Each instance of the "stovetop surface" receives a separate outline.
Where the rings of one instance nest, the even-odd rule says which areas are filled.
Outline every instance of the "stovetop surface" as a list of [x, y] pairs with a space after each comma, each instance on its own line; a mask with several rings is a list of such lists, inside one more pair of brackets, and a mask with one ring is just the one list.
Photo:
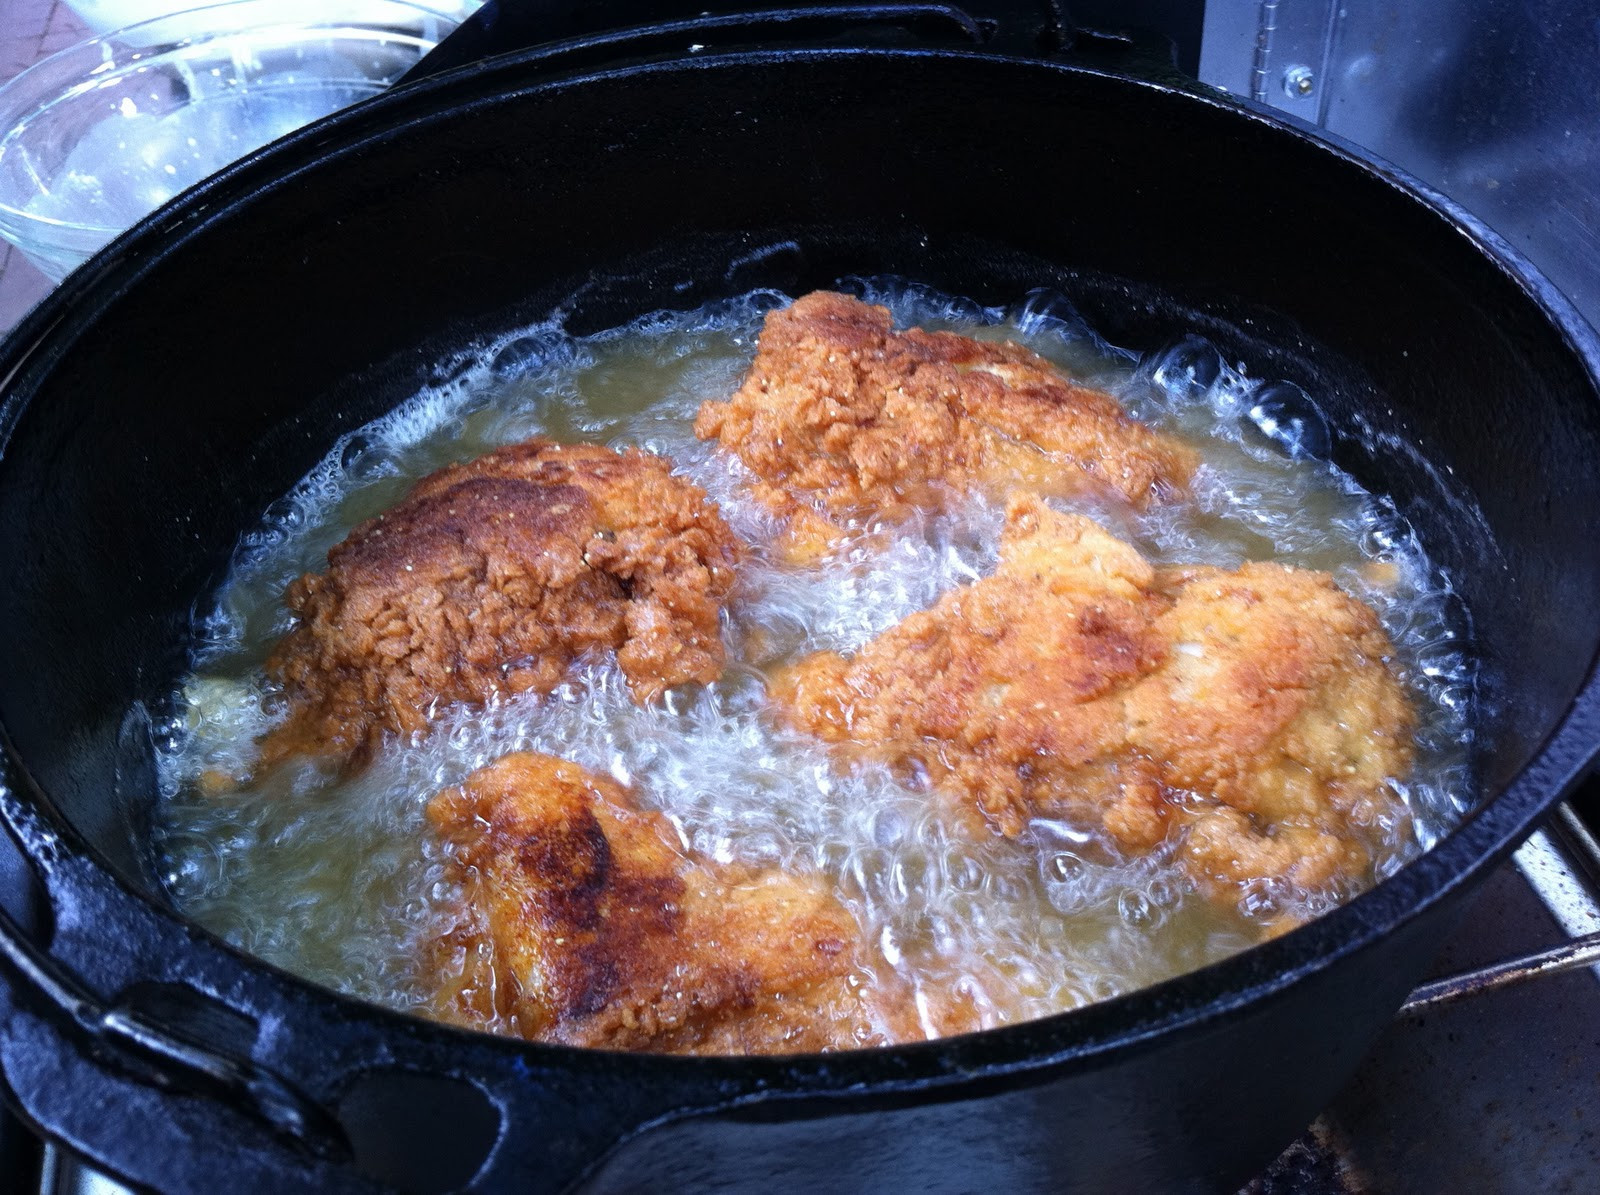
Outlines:
[[[1373, 1046], [1358, 1073], [1311, 1128], [1249, 1191], [1263, 1195], [1333, 1192], [1583, 1192], [1595, 1190], [1600, 1168], [1600, 977], [1592, 967], [1546, 977], [1394, 1021]], [[1430, 970], [1436, 975], [1453, 974], [1566, 941], [1577, 933], [1600, 931], [1600, 900], [1580, 852], [1546, 830], [1492, 876]], [[1565, 887], [1557, 914], [1528, 876], [1533, 871], [1546, 889]]]

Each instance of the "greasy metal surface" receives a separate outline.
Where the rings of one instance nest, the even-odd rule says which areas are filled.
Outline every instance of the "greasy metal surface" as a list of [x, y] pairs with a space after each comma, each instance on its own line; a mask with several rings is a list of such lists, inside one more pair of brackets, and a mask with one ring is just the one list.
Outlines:
[[[1208, 0], [1200, 78], [1244, 97], [1258, 89], [1252, 72], [1259, 64], [1267, 84], [1260, 98], [1267, 104], [1320, 124], [1402, 166], [1472, 210], [1530, 257], [1595, 322], [1600, 324], [1600, 22], [1592, 0], [1432, 0], [1422, 4], [1383, 0]], [[1316, 67], [1317, 83], [1310, 97], [1292, 98], [1277, 83], [1285, 71], [1302, 62]], [[1269, 8], [1278, 28], [1258, 65], [1258, 30]], [[1295, 179], [1256, 180], [1261, 187], [1294, 187]]]
[[1411, 1015], [1517, 984], [1558, 974], [1600, 961], [1600, 932], [1537, 952], [1512, 958], [1496, 965], [1433, 981], [1416, 989], [1400, 1010], [1402, 1015]]
[[[1439, 1006], [1525, 982], [1600, 963], [1600, 893], [1595, 884], [1600, 872], [1600, 846], [1569, 804], [1564, 803], [1554, 811], [1549, 827], [1535, 831], [1513, 856], [1512, 865], [1539, 898], [1552, 920], [1571, 939], [1537, 949], [1528, 949], [1484, 965], [1441, 976], [1417, 988], [1400, 1011], [1402, 1015], [1415, 1015]], [[1600, 978], [1600, 966], [1591, 973]]]
[[[1600, 988], [1593, 969], [1579, 969], [1514, 988], [1476, 991], [1472, 999], [1398, 1018], [1374, 1046], [1360, 1071], [1308, 1133], [1281, 1157], [1246, 1195], [1324, 1195], [1410, 1191], [1581, 1192], [1594, 1189], [1600, 1176]], [[1600, 891], [1594, 883], [1600, 852], [1563, 809], [1490, 882], [1434, 967], [1435, 974], [1473, 973], [1490, 960], [1562, 942], [1569, 933], [1600, 927]]]
[[[1258, 1177], [1244, 1187], [1238, 1195], [1362, 1195], [1367, 1190], [1346, 1159], [1347, 1150], [1320, 1118]], [[96, 1195], [86, 1191], [81, 1195]]]
[[1493, 965], [1441, 978], [1417, 987], [1400, 1010], [1400, 1015], [1412, 1016], [1469, 998], [1483, 995], [1500, 989], [1577, 969], [1600, 961], [1600, 933], [1594, 933], [1548, 948], [1508, 959]]
[[[1594, 1190], [1600, 1170], [1600, 985], [1589, 970], [1579, 970], [1396, 1020], [1374, 1046], [1363, 1068], [1325, 1113], [1322, 1121], [1336, 1129], [1346, 1163], [1372, 1191], [1452, 1191], [1549, 1192]], [[1516, 872], [1503, 868], [1490, 882], [1435, 970], [1455, 970], [1516, 949], [1532, 939], [1560, 940], [1565, 933]]]
[[132, 1195], [131, 1189], [100, 1173], [65, 1151], [56, 1146], [46, 1146], [37, 1188], [41, 1195]]
[[1545, 828], [1532, 834], [1514, 856], [1514, 864], [1570, 936], [1581, 937], [1600, 928], [1600, 913], [1596, 893], [1600, 891], [1600, 846], [1582, 824], [1570, 803], [1564, 803], [1555, 809]]
[[[1480, 990], [1467, 1000], [1398, 1018], [1373, 1047], [1363, 1067], [1306, 1134], [1242, 1195], [1375, 1195], [1390, 1192], [1494, 1191], [1510, 1195], [1592, 1191], [1600, 1177], [1600, 988], [1592, 970], [1580, 969], [1504, 990]], [[1435, 973], [1472, 972], [1491, 959], [1562, 941], [1573, 918], [1600, 925], [1600, 896], [1587, 880], [1585, 861], [1553, 832], [1544, 832], [1546, 850], [1562, 854], [1576, 885], [1563, 893], [1559, 917], [1526, 877], [1526, 857], [1496, 873], [1436, 964]]]

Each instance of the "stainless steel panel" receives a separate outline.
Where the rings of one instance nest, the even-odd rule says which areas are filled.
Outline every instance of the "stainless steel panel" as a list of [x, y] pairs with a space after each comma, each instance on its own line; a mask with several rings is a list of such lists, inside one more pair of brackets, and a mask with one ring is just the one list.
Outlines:
[[1335, 0], [1227, 0], [1206, 5], [1200, 67], [1202, 80], [1314, 121], [1319, 117], [1322, 100], [1322, 78], [1327, 68], [1332, 28], [1338, 17]]
[[[1600, 6], [1593, 0], [1349, 0], [1330, 9], [1318, 0], [1212, 0], [1207, 9], [1201, 60], [1201, 79], [1245, 96], [1267, 79], [1265, 102], [1313, 121], [1386, 157], [1462, 203], [1525, 253], [1570, 296], [1594, 323], [1600, 324]], [[1293, 66], [1319, 62], [1313, 102], [1296, 103], [1276, 83]], [[1309, 46], [1299, 31], [1314, 27], [1319, 12], [1327, 16], [1322, 46]], [[1258, 35], [1271, 10], [1278, 28], [1264, 54]]]

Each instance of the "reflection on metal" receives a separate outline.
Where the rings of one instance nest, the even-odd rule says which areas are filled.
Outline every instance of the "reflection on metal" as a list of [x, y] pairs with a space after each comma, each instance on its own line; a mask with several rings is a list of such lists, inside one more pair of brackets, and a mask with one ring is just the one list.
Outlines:
[[1558, 806], [1547, 828], [1536, 831], [1513, 855], [1512, 864], [1535, 892], [1563, 933], [1573, 936], [1571, 941], [1430, 982], [1415, 990], [1399, 1012], [1404, 1016], [1543, 976], [1558, 974], [1591, 964], [1600, 979], [1600, 896], [1593, 880], [1600, 872], [1600, 846], [1568, 804]]
[[[1201, 80], [1313, 121], [1320, 118], [1322, 82], [1328, 67], [1331, 32], [1338, 17], [1335, 0], [1207, 0], [1200, 63]], [[1290, 71], [1304, 72], [1290, 80]], [[1302, 91], [1302, 79], [1312, 85]]]
[[1586, 859], [1583, 854], [1585, 843], [1592, 849], [1594, 843], [1569, 805], [1558, 806], [1546, 827], [1534, 833], [1513, 856], [1513, 864], [1538, 895], [1562, 930], [1573, 938], [1600, 931], [1600, 901], [1594, 868], [1600, 865], [1600, 853]]
[[1411, 1015], [1445, 1004], [1544, 976], [1561, 973], [1585, 965], [1600, 963], [1600, 931], [1555, 947], [1429, 983], [1416, 989], [1401, 1008], [1400, 1015]]
[[[1308, 119], [1389, 159], [1460, 202], [1526, 254], [1596, 323], [1600, 325], [1600, 13], [1593, 0], [1433, 0], [1410, 3], [1373, 0], [1206, 0], [1201, 80]], [[1311, 95], [1265, 83], [1302, 64], [1315, 80]], [[1274, 32], [1266, 44], [1257, 35], [1269, 20]]]
[[[1574, 883], [1588, 892], [1600, 892], [1600, 842], [1571, 804], [1563, 803], [1554, 810], [1552, 824], [1575, 857], [1580, 867], [1579, 873], [1574, 876]], [[1592, 902], [1589, 913], [1600, 925], [1600, 903]]]
[[1252, 74], [1251, 96], [1258, 101], [1265, 101], [1267, 93], [1267, 78], [1277, 24], [1277, 16], [1280, 0], [1262, 0], [1259, 8]]
[[40, 1195], [134, 1195], [131, 1189], [96, 1171], [56, 1145], [46, 1143], [39, 1187]]

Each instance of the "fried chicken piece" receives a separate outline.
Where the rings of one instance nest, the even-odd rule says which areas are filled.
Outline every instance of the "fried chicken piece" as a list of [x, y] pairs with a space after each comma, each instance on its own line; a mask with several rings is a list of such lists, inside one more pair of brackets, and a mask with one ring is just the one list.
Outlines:
[[1388, 782], [1404, 778], [1412, 764], [1416, 711], [1385, 663], [1394, 651], [1373, 610], [1337, 588], [1329, 574], [1256, 563], [1235, 570], [1193, 569], [1173, 578], [1175, 603], [1156, 625], [1169, 650], [1166, 665], [1129, 691], [1127, 705], [1130, 741], [1139, 752], [1162, 762], [1161, 783], [1171, 789], [1205, 795], [1211, 803], [1191, 812], [1183, 859], [1203, 884], [1226, 890], [1260, 877], [1282, 877], [1299, 889], [1314, 889], [1366, 871], [1381, 817], [1395, 815], [1401, 807]]
[[484, 702], [496, 695], [554, 689], [579, 655], [611, 649], [641, 703], [682, 682], [715, 680], [725, 665], [719, 614], [733, 586], [739, 544], [703, 491], [671, 473], [669, 461], [649, 454], [533, 439], [430, 474], [391, 510], [362, 524], [328, 553], [328, 571], [303, 576], [288, 588], [287, 605], [298, 621], [267, 661], [267, 674], [285, 689], [291, 715], [263, 741], [262, 763], [268, 766], [294, 753], [363, 761], [385, 733], [410, 734], [423, 729], [435, 710], [452, 704]]
[[504, 757], [431, 800], [427, 813], [450, 851], [452, 874], [465, 890], [457, 924], [434, 943], [432, 961], [442, 981], [435, 1007], [443, 1019], [547, 1042], [653, 1052], [717, 1054], [812, 1052], [888, 1041], [889, 1022], [871, 1002], [857, 922], [814, 878], [693, 858], [685, 853], [664, 816], [639, 810], [622, 785], [547, 754], [522, 753]]
[[1020, 486], [1049, 496], [1095, 492], [1139, 506], [1183, 489], [1198, 460], [1192, 449], [1133, 420], [1109, 395], [1075, 384], [1039, 356], [1013, 343], [984, 342], [946, 332], [893, 331], [889, 310], [839, 294], [817, 291], [767, 315], [751, 371], [731, 400], [701, 405], [695, 434], [737, 455], [755, 475], [757, 500], [789, 522], [784, 548], [793, 560], [821, 556], [850, 520], [875, 516], [898, 522], [919, 506], [936, 506], [952, 493], [982, 492], [997, 498]]
[[1054, 512], [1035, 496], [1019, 494], [1010, 501], [998, 570], [887, 631], [848, 660], [829, 652], [807, 658], [775, 678], [773, 697], [796, 726], [906, 765], [1009, 837], [1020, 834], [1032, 816], [1062, 815], [1099, 825], [1125, 852], [1148, 853], [1179, 832], [1178, 858], [1201, 889], [1220, 899], [1235, 899], [1255, 881], [1283, 881], [1303, 891], [1366, 877], [1381, 818], [1399, 809], [1390, 783], [1410, 770], [1415, 713], [1386, 663], [1393, 650], [1372, 609], [1339, 590], [1327, 574], [1257, 562], [1231, 571], [1202, 567], [1160, 575], [1133, 549], [1085, 518]]
[[1123, 730], [1121, 691], [1159, 664], [1164, 649], [1152, 625], [1154, 572], [1138, 553], [1088, 520], [1012, 502], [997, 572], [982, 581], [952, 590], [926, 611], [913, 614], [847, 659], [831, 652], [816, 653], [778, 675], [772, 695], [799, 726], [830, 741], [882, 745], [894, 757], [913, 760], [937, 782], [961, 793], [1006, 835], [1018, 835], [1041, 801], [1078, 780], [1098, 800]]

